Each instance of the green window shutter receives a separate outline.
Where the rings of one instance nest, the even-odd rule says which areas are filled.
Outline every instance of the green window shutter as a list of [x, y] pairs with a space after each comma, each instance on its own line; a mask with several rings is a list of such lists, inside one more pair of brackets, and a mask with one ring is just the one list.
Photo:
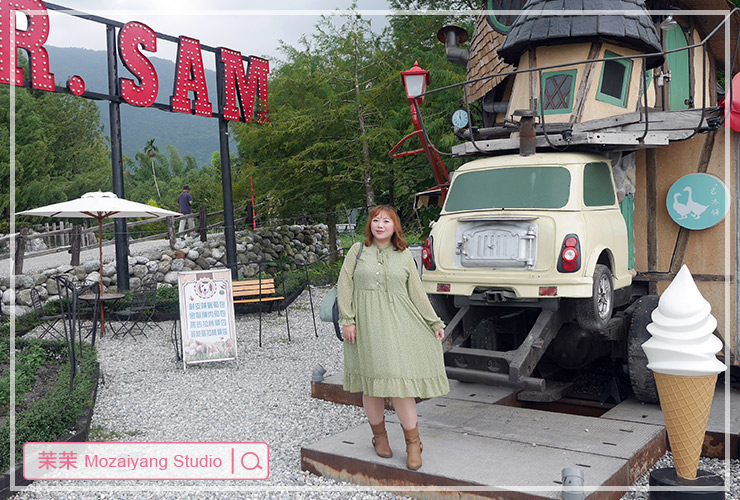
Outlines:
[[[689, 105], [685, 102], [690, 98], [689, 91], [689, 56], [687, 50], [677, 52], [673, 52], [666, 55], [667, 66], [671, 73], [671, 78], [669, 84], [669, 102], [670, 110], [677, 110], [688, 109]], [[680, 26], [675, 26], [666, 33], [666, 50], [671, 50], [683, 48], [687, 46], [687, 42], [683, 30]]]
[[542, 88], [542, 105], [545, 115], [552, 114], [568, 114], [572, 112], [573, 100], [577, 70], [567, 70], [543, 73], [541, 82]]
[[628, 236], [628, 269], [634, 269], [635, 265], [634, 244], [634, 195], [631, 194], [626, 196], [620, 204], [620, 209], [626, 224]]
[[[611, 61], [607, 60], [602, 63], [602, 70], [599, 83], [597, 88], [596, 99], [597, 100], [621, 107], [626, 108], [632, 65], [632, 60], [617, 60]], [[606, 51], [605, 58], [621, 57], [618, 54]]]

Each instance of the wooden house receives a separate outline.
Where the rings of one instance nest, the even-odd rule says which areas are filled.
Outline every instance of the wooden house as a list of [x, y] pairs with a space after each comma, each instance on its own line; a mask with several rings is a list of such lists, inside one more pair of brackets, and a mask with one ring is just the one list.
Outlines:
[[[483, 0], [484, 13], [477, 18], [467, 57], [466, 109], [473, 110], [468, 126], [451, 128], [460, 141], [451, 151], [457, 158], [518, 153], [519, 144], [518, 117], [528, 114], [536, 117], [536, 151], [597, 151], [610, 157], [615, 168], [615, 179], [625, 207], [625, 218], [633, 237], [632, 248], [636, 283], [652, 293], [661, 293], [685, 263], [718, 320], [718, 331], [730, 345], [734, 364], [738, 363], [738, 263], [737, 209], [730, 209], [722, 222], [700, 231], [683, 227], [671, 218], [668, 194], [675, 182], [691, 173], [711, 174], [725, 185], [735, 206], [739, 194], [737, 178], [740, 171], [740, 135], [724, 127], [724, 108], [718, 105], [723, 95], [717, 76], [726, 73], [725, 88], [738, 70], [737, 55], [731, 72], [724, 70], [738, 35], [738, 14], [728, 18], [733, 5], [724, 0]], [[519, 15], [497, 15], [496, 11], [522, 9]], [[729, 25], [730, 37], [726, 37], [725, 23]]]

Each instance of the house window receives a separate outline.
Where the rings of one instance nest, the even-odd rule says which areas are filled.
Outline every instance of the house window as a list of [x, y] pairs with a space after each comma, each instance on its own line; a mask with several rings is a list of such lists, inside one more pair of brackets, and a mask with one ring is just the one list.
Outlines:
[[543, 73], [542, 78], [542, 87], [543, 85], [542, 100], [544, 114], [564, 114], [572, 112], [573, 98], [577, 70], [567, 70], [563, 71]]
[[[625, 108], [627, 107], [627, 100], [632, 64], [632, 60], [608, 60], [603, 62], [601, 77], [596, 96], [597, 100]], [[605, 58], [616, 57], [620, 57], [619, 55], [606, 51]]]
[[[514, 21], [519, 15], [518, 11], [522, 9], [525, 0], [486, 0], [485, 4], [486, 8], [489, 12], [486, 18], [492, 28], [500, 33], [504, 34], [508, 33]], [[509, 13], [500, 11], [510, 11]]]

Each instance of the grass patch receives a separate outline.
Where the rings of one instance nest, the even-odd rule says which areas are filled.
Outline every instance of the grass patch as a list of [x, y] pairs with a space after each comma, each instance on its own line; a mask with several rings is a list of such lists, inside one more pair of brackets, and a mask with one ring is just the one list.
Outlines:
[[[83, 344], [82, 358], [78, 357], [79, 371], [76, 376], [72, 392], [69, 391], [69, 371], [67, 363], [67, 347], [65, 342], [59, 341], [19, 338], [16, 341], [17, 354], [16, 363], [16, 383], [18, 387], [21, 367], [28, 373], [32, 366], [36, 366], [35, 374], [52, 364], [62, 365], [55, 380], [49, 380], [40, 397], [16, 413], [16, 439], [15, 446], [16, 460], [20, 463], [24, 442], [45, 442], [54, 441], [72, 429], [76, 421], [92, 403], [90, 398], [97, 368], [95, 349], [88, 344]], [[7, 406], [5, 406], [4, 421], [0, 429], [0, 469], [7, 471], [9, 467], [10, 443], [10, 432]], [[9, 377], [2, 379], [1, 391], [9, 393]], [[2, 339], [3, 351], [9, 353], [9, 339]], [[33, 378], [34, 374], [27, 377]]]

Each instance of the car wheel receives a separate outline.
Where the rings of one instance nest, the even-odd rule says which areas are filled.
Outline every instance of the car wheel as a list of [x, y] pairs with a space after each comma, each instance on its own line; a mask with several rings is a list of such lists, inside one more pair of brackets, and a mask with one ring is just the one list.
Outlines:
[[610, 270], [605, 265], [597, 264], [594, 272], [592, 290], [592, 295], [590, 298], [576, 299], [575, 306], [576, 320], [580, 326], [587, 330], [594, 331], [599, 331], [605, 329], [612, 315], [614, 297], [612, 275]]
[[659, 403], [656, 384], [652, 371], [647, 367], [648, 361], [647, 357], [641, 345], [652, 337], [646, 328], [651, 322], [651, 313], [658, 305], [659, 297], [654, 295], [646, 295], [636, 301], [628, 333], [627, 344], [627, 363], [630, 382], [634, 395], [639, 401], [647, 403]]

